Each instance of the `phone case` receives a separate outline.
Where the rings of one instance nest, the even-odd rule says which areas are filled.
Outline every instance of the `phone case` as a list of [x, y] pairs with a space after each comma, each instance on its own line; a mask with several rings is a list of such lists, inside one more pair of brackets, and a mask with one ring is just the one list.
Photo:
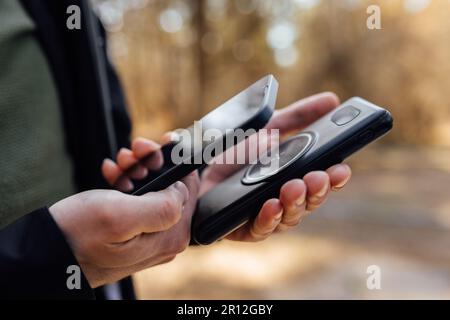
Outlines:
[[[180, 163], [176, 164], [171, 161], [171, 152], [176, 144], [170, 144], [163, 147], [162, 151], [164, 159], [164, 165], [162, 169], [149, 175], [144, 183], [139, 182], [140, 187], [132, 194], [139, 196], [151, 192], [163, 190], [186, 176], [190, 173], [196, 170], [201, 170], [207, 163]], [[256, 82], [241, 93], [251, 90], [255, 92], [261, 89], [265, 90], [260, 109], [252, 117], [245, 119], [237, 128], [226, 128], [232, 130], [241, 130], [245, 131], [251, 129], [258, 130], [262, 128], [267, 124], [271, 117], [275, 108], [278, 87], [278, 83], [273, 75], [268, 75]], [[223, 140], [227, 139], [227, 136], [231, 136], [234, 132], [230, 131], [229, 133], [224, 135]], [[209, 114], [209, 115], [226, 105], [231, 99]], [[236, 114], [227, 114], [226, 117], [236, 117]], [[240, 143], [237, 139], [234, 144]], [[192, 154], [192, 159], [196, 156]], [[224, 148], [227, 145], [223, 144]]]
[[382, 136], [392, 128], [393, 120], [388, 111], [360, 98], [352, 98], [296, 135], [280, 145], [278, 157], [281, 163], [280, 169], [263, 173], [262, 164], [250, 165], [245, 167], [200, 198], [193, 218], [192, 231], [192, 242], [205, 245], [210, 244], [222, 238], [257, 215], [264, 202], [269, 199], [278, 197], [281, 186], [286, 182], [294, 178], [303, 177], [306, 173], [316, 170], [324, 170], [331, 166], [340, 162], [369, 143]]

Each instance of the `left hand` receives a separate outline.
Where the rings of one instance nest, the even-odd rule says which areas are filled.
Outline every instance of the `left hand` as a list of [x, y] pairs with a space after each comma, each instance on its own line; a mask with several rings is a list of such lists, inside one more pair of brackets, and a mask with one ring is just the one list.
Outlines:
[[[304, 217], [319, 207], [325, 202], [331, 190], [336, 191], [342, 188], [349, 180], [351, 176], [351, 170], [347, 164], [338, 164], [324, 171], [316, 171], [308, 173], [301, 179], [293, 179], [282, 186], [279, 198], [267, 200], [262, 207], [257, 217], [227, 236], [227, 239], [238, 241], [254, 242], [264, 240], [273, 233], [287, 230], [299, 224]], [[162, 156], [159, 150], [160, 146], [154, 142], [143, 138], [138, 138], [133, 141], [131, 150], [127, 149], [120, 150], [117, 157], [117, 163], [107, 159], [103, 163], [102, 172], [106, 180], [121, 191], [132, 191], [133, 185], [130, 178], [137, 179], [142, 179], [148, 174], [148, 170], [158, 170], [162, 165]], [[322, 93], [299, 101], [283, 109], [276, 111], [265, 129], [279, 129], [281, 137], [301, 130], [338, 106], [340, 101], [334, 93]], [[212, 188], [242, 167], [238, 165], [225, 165], [213, 164], [203, 172], [201, 184], [201, 194]], [[135, 167], [130, 174], [124, 176], [124, 172], [133, 166]], [[163, 143], [170, 141], [170, 135], [166, 134], [163, 138]], [[141, 163], [140, 159], [147, 159], [145, 163]]]

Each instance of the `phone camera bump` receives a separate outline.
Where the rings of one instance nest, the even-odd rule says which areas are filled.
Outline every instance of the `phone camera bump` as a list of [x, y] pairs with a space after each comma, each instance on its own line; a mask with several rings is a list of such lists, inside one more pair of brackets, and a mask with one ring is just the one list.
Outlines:
[[361, 112], [359, 109], [353, 106], [349, 105], [342, 108], [340, 108], [336, 111], [332, 117], [332, 122], [339, 126], [341, 126], [345, 125], [349, 123], [359, 116]]

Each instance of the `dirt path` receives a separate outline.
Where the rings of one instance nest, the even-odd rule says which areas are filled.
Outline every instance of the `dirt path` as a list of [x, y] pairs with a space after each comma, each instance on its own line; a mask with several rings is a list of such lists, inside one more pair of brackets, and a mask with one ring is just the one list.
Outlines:
[[[350, 161], [355, 171], [352, 181], [344, 191], [333, 195], [326, 205], [304, 221], [302, 226], [287, 234], [277, 235], [269, 241], [258, 244], [238, 244], [225, 241], [210, 247], [190, 249], [171, 264], [151, 269], [136, 275], [140, 298], [226, 298], [281, 298], [292, 299], [325, 298], [366, 298], [371, 299], [388, 298], [450, 298], [450, 150], [405, 148], [397, 147], [380, 149], [374, 148], [366, 150]], [[381, 290], [368, 290], [366, 286], [367, 268], [371, 265], [378, 265], [381, 271]]]

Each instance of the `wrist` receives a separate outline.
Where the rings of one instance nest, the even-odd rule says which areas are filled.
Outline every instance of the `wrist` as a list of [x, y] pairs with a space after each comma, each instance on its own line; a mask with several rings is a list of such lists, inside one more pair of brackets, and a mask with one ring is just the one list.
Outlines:
[[90, 266], [80, 254], [77, 249], [77, 246], [70, 235], [71, 233], [71, 225], [70, 221], [66, 216], [71, 215], [70, 211], [67, 215], [66, 209], [65, 200], [61, 200], [48, 208], [49, 213], [58, 227], [62, 234], [73, 255], [85, 278], [91, 288], [95, 288], [101, 285], [97, 280], [99, 277], [95, 275], [94, 268]]

